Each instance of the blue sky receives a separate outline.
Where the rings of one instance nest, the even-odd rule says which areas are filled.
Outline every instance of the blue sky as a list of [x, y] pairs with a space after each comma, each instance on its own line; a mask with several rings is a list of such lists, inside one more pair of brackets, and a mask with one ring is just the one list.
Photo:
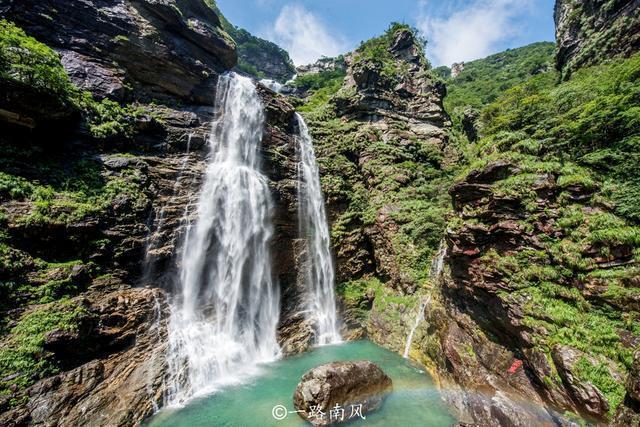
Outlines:
[[220, 9], [231, 22], [259, 36], [277, 43], [288, 51], [297, 65], [309, 63], [323, 55], [332, 56], [349, 51], [358, 46], [360, 42], [382, 33], [392, 21], [408, 23], [420, 29], [430, 42], [426, 52], [434, 65], [450, 65], [454, 62], [465, 61], [481, 58], [493, 53], [539, 41], [552, 41], [554, 37], [553, 10], [555, 0], [297, 0], [217, 0]]

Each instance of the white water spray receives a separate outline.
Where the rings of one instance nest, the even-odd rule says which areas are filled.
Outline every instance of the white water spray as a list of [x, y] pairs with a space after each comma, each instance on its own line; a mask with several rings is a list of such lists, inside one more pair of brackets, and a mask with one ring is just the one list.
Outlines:
[[276, 329], [279, 313], [279, 293], [272, 280], [270, 242], [273, 232], [271, 218], [273, 209], [267, 179], [260, 171], [259, 148], [265, 123], [262, 103], [250, 79], [231, 74], [220, 77], [216, 96], [217, 116], [210, 139], [210, 158], [197, 205], [197, 218], [189, 227], [184, 240], [180, 262], [179, 288], [171, 309], [169, 324], [169, 385], [167, 405], [180, 405], [191, 397], [212, 392], [223, 386], [240, 382], [246, 377], [257, 373], [259, 364], [277, 358], [280, 350], [276, 340]]
[[298, 140], [299, 153], [298, 180], [298, 190], [300, 234], [306, 241], [305, 279], [308, 292], [309, 306], [307, 312], [316, 329], [316, 344], [322, 345], [340, 342], [341, 338], [337, 317], [334, 287], [334, 267], [330, 249], [330, 238], [320, 180], [319, 171], [313, 147], [313, 143], [306, 124], [300, 115], [296, 114], [299, 129]]

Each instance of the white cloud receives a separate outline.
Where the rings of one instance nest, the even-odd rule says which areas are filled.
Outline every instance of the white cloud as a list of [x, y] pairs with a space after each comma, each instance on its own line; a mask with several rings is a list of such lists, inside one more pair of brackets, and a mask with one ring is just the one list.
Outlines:
[[337, 56], [346, 50], [345, 43], [343, 37], [331, 34], [325, 25], [314, 14], [298, 4], [290, 4], [283, 7], [272, 28], [265, 32], [266, 38], [270, 39], [288, 51], [292, 59], [296, 65], [310, 64], [322, 56]]
[[474, 0], [469, 4], [453, 11], [449, 8], [447, 16], [441, 17], [431, 17], [427, 14], [429, 2], [421, 0], [421, 12], [418, 22], [418, 27], [426, 36], [429, 42], [428, 50], [436, 65], [450, 65], [456, 62], [467, 61], [485, 57], [495, 52], [499, 43], [519, 32], [514, 19], [522, 15], [531, 4], [531, 0]]

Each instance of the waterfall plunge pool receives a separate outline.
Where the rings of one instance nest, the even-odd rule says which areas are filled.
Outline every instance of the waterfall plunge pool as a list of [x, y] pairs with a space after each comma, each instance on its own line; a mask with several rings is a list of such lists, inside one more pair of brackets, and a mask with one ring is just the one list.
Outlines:
[[[300, 355], [285, 358], [261, 367], [262, 373], [245, 384], [230, 387], [211, 395], [194, 399], [183, 408], [165, 408], [147, 423], [147, 427], [289, 427], [309, 425], [295, 413], [290, 413], [282, 420], [276, 420], [271, 413], [275, 405], [282, 405], [289, 411], [294, 411], [292, 400], [293, 393], [302, 375], [309, 369], [328, 362], [344, 360], [370, 360], [378, 365], [392, 378], [394, 390], [378, 411], [366, 415], [366, 420], [353, 421], [348, 425], [390, 427], [424, 426], [435, 427], [453, 426], [455, 421], [446, 408], [434, 383], [428, 374], [400, 356], [366, 340], [319, 347]], [[344, 415], [348, 418], [348, 408]]]

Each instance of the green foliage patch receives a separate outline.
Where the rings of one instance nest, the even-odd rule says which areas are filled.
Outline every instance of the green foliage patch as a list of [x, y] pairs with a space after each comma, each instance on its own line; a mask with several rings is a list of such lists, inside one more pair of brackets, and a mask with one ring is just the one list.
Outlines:
[[[625, 334], [640, 336], [636, 298], [640, 292], [631, 278], [636, 276], [640, 250], [640, 200], [633, 197], [639, 190], [640, 176], [636, 168], [629, 167], [639, 155], [640, 123], [640, 55], [577, 71], [569, 81], [561, 82], [556, 72], [540, 73], [501, 93], [494, 102], [484, 108], [481, 115], [482, 137], [478, 142], [462, 146], [467, 164], [460, 168], [457, 179], [463, 179], [472, 169], [481, 169], [490, 162], [507, 161], [514, 165], [514, 173], [492, 185], [493, 195], [517, 201], [527, 215], [516, 223], [524, 232], [537, 233], [537, 248], [520, 249], [511, 253], [487, 252], [481, 259], [484, 267], [501, 277], [515, 292], [500, 294], [501, 298], [522, 307], [524, 325], [537, 332], [532, 335], [536, 346], [547, 354], [555, 344], [568, 345], [594, 356], [609, 359], [623, 375], [631, 367], [633, 352], [620, 338]], [[590, 362], [580, 364], [577, 376], [599, 388], [608, 399], [612, 415], [624, 396], [624, 385], [613, 378], [605, 364], [594, 366]], [[541, 207], [538, 187], [549, 182], [555, 192], [546, 196], [548, 203]], [[535, 232], [538, 224], [553, 224], [561, 233]], [[448, 225], [455, 229], [466, 221], [455, 220]], [[467, 209], [464, 214], [474, 216], [483, 213]], [[619, 258], [622, 264], [608, 264]]]
[[0, 382], [0, 394], [9, 395], [12, 387], [25, 388], [37, 380], [54, 374], [59, 371], [59, 367], [52, 355], [44, 350], [45, 335], [50, 331], [59, 330], [73, 332], [78, 330], [78, 326], [80, 321], [90, 315], [87, 310], [70, 300], [64, 300], [40, 306], [22, 315], [16, 325], [12, 327], [0, 350], [0, 371], [5, 379]]
[[63, 98], [70, 98], [75, 92], [75, 88], [71, 83], [63, 67], [57, 54], [52, 50], [32, 37], [26, 35], [22, 29], [5, 20], [0, 20], [0, 78], [5, 79], [15, 80], [35, 88], [56, 94]]
[[137, 119], [146, 113], [141, 107], [130, 105], [121, 105], [113, 101], [105, 99], [98, 101], [88, 92], [81, 91], [71, 83], [57, 53], [44, 44], [31, 37], [26, 35], [24, 31], [11, 22], [4, 20], [0, 20], [0, 79], [19, 82], [47, 94], [54, 96], [61, 104], [72, 107], [81, 112], [92, 136], [98, 139], [113, 138], [131, 138], [135, 133], [135, 124]]

